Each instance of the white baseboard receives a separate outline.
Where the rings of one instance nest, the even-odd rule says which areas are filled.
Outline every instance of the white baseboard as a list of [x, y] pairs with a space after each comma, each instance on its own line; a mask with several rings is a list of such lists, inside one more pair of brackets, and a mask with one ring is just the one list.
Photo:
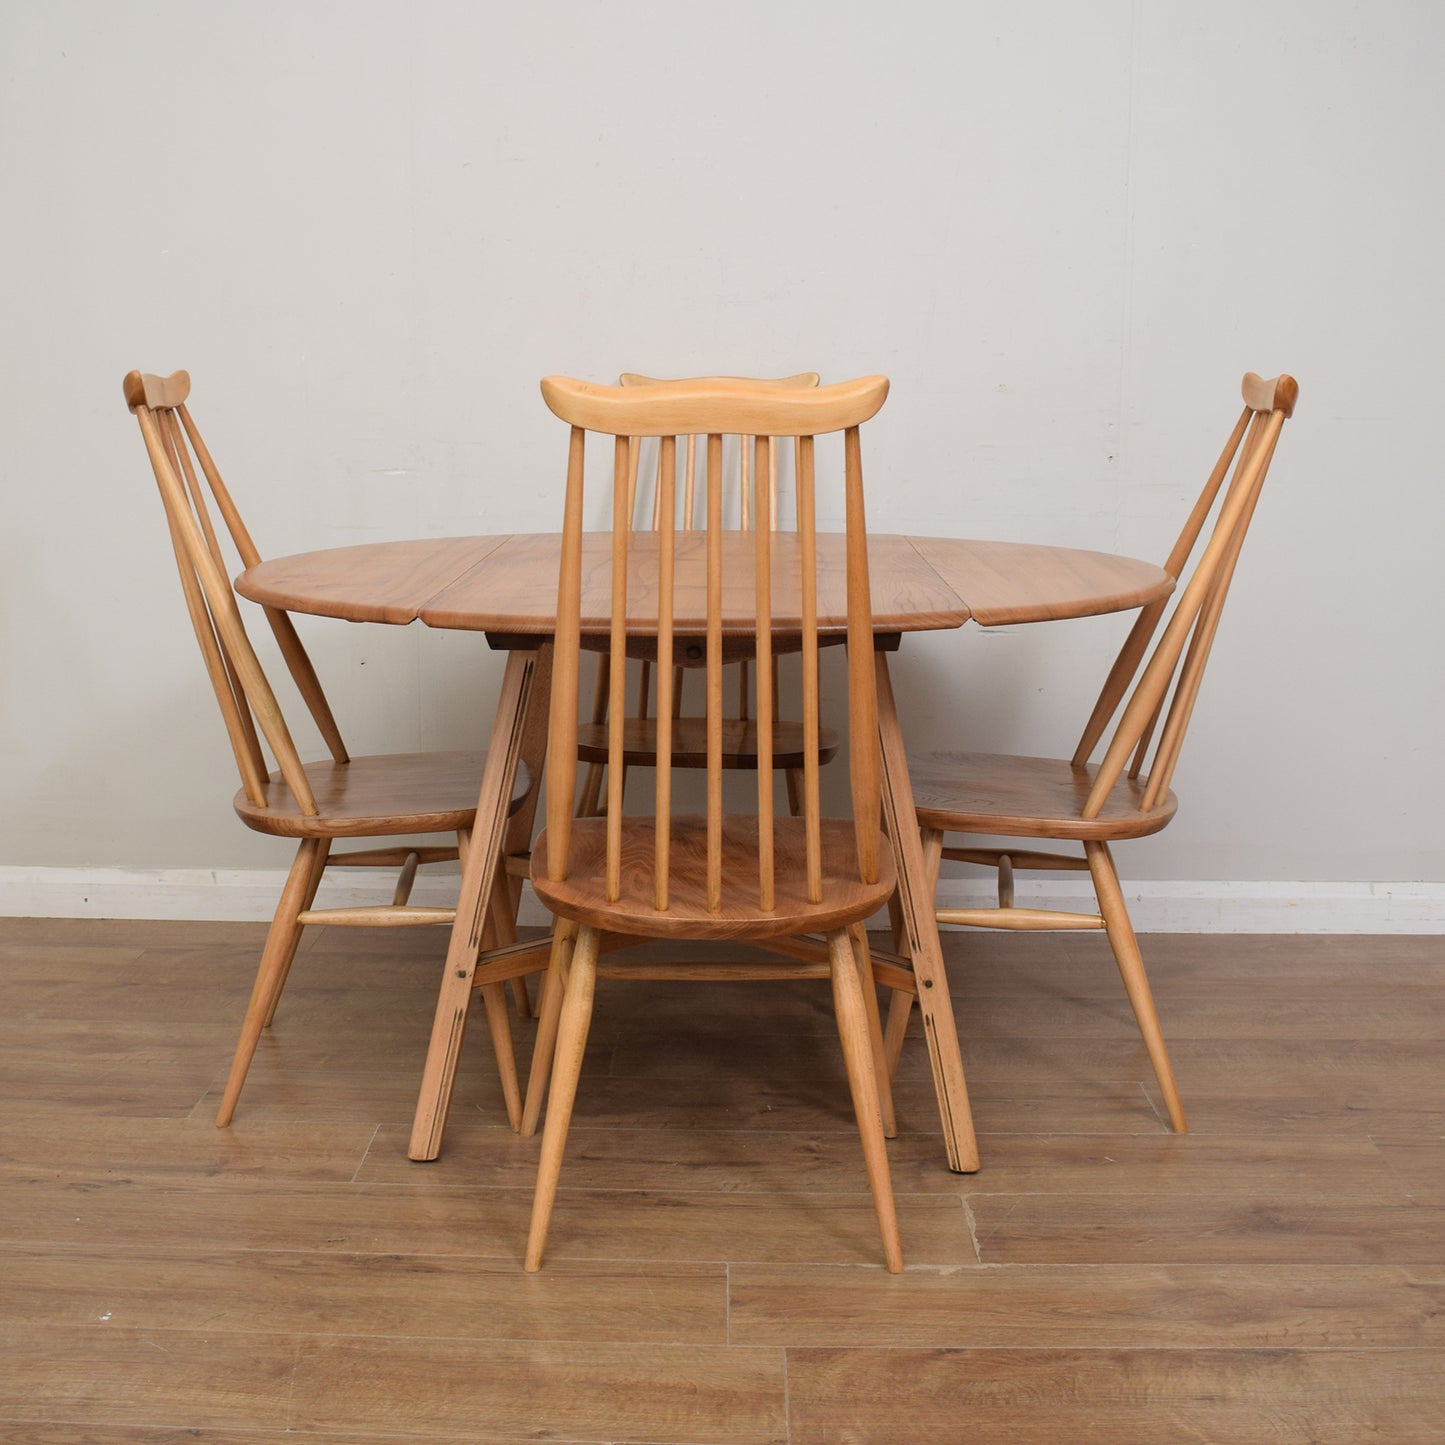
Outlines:
[[[1168, 880], [1122, 884], [1135, 930], [1142, 933], [1293, 933], [1424, 934], [1445, 933], [1445, 884], [1409, 882], [1257, 882]], [[1076, 911], [1095, 911], [1092, 888], [1086, 877], [1039, 879], [1017, 878], [1014, 901], [1024, 906], [1057, 906]], [[953, 878], [939, 883], [939, 907], [980, 907], [997, 901], [990, 880]]]
[[[1135, 926], [1141, 932], [1222, 933], [1342, 933], [1421, 934], [1445, 933], [1445, 883], [1418, 883], [1153, 881], [1126, 885], [1125, 893]], [[286, 876], [280, 870], [240, 870], [0, 867], [0, 916], [269, 921]], [[394, 875], [384, 870], [353, 869], [330, 874], [317, 903], [323, 906], [389, 901]], [[1078, 909], [1091, 905], [1089, 885], [1085, 879], [1019, 879], [1016, 892], [1018, 902]], [[940, 884], [939, 904], [953, 907], [984, 906], [992, 900], [986, 882], [954, 878]], [[455, 876], [420, 874], [412, 900], [445, 907], [455, 899]], [[545, 924], [546, 914], [528, 891], [523, 898], [522, 923]]]

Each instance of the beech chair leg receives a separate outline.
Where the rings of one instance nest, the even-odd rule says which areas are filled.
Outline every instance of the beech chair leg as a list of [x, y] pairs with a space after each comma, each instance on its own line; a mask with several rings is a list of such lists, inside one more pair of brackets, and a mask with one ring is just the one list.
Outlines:
[[510, 1028], [506, 989], [500, 982], [482, 987], [481, 991], [501, 1082], [508, 1121], [513, 1131], [519, 1131], [521, 1122], [522, 1102], [514, 1049]]
[[[263, 1028], [271, 1027], [297, 951], [304, 926], [294, 931], [289, 951], [273, 993]], [[305, 912], [312, 908], [328, 861], [332, 840], [322, 839], [307, 893], [298, 911]]]
[[532, 1005], [526, 977], [521, 975], [511, 981], [511, 988], [517, 1017], [523, 1021], [532, 1018]]
[[313, 881], [325, 864], [326, 840], [309, 838], [301, 841], [284, 887], [265, 944], [217, 1117], [217, 1127], [227, 1127], [231, 1121], [252, 1059], [268, 1015], [295, 950], [302, 926], [297, 919], [309, 894], [315, 894]]
[[526, 1138], [534, 1135], [546, 1096], [548, 1080], [551, 1072], [568, 966], [576, 939], [577, 925], [570, 920], [559, 919], [555, 925], [548, 968], [544, 977], [538, 1008], [538, 1021], [520, 1132]]
[[[505, 947], [517, 941], [515, 915], [517, 903], [505, 865], [505, 857], [499, 858], [492, 896], [493, 904], [489, 911], [489, 919], [494, 930], [495, 946]], [[525, 976], [519, 976], [509, 981], [518, 1018], [525, 1020], [532, 1016], [531, 1000]]]
[[787, 769], [785, 773], [786, 792], [790, 815], [795, 817], [802, 816], [803, 781], [802, 769]]
[[897, 1137], [897, 1128], [890, 1075], [887, 1064], [876, 983], [873, 976], [869, 946], [865, 926], [861, 922], [849, 928], [868, 1026], [872, 1064], [876, 1080], [884, 1135], [888, 1138]]
[[[578, 933], [572, 957], [562, 1008], [550, 1098], [539, 1159], [538, 1176], [524, 1263], [527, 1272], [535, 1272], [540, 1268], [554, 1203], [590, 1023], [595, 989], [599, 936], [595, 928], [583, 926]], [[848, 960], [848, 974], [855, 977], [850, 953]]]
[[1084, 842], [1085, 852], [1109, 940], [1162, 1094], [1172, 1129], [1181, 1134], [1187, 1132], [1187, 1124], [1139, 948], [1108, 846], [1101, 842]]
[[895, 1079], [912, 1011], [913, 995], [898, 989], [892, 993], [884, 1035], [884, 1058], [890, 1081]]
[[840, 931], [828, 936], [835, 1012], [867, 1172], [888, 1271], [897, 1274], [904, 1268], [887, 1156], [867, 1016], [855, 957], [847, 933]]

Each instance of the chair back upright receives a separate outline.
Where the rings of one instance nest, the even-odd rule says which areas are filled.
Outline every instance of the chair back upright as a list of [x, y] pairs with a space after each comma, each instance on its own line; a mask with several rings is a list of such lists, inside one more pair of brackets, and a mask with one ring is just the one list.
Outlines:
[[[250, 642], [232, 587], [212, 509], [218, 514], [244, 568], [258, 564], [260, 555], [186, 405], [191, 381], [185, 370], [163, 377], [132, 371], [124, 380], [124, 396], [139, 425], [163, 502], [189, 616], [228, 733], [246, 796], [252, 805], [265, 808], [268, 767], [259, 739], [264, 738], [300, 812], [315, 817], [319, 809], [281, 708]], [[267, 606], [265, 613], [288, 669], [336, 763], [349, 761], [345, 744], [311, 662], [287, 612]]]
[[[632, 457], [637, 438], [658, 438], [659, 475], [655, 553], [656, 613], [638, 620], [638, 630], [657, 636], [657, 657], [665, 663], [675, 655], [678, 438], [704, 437], [705, 584], [704, 661], [707, 729], [706, 894], [709, 911], [723, 907], [722, 696], [725, 585], [729, 630], [755, 640], [758, 696], [757, 879], [750, 906], [767, 913], [774, 905], [773, 635], [775, 551], [796, 558], [797, 609], [788, 604], [785, 629], [801, 651], [804, 737], [803, 802], [808, 900], [822, 899], [819, 784], [818, 615], [815, 437], [843, 432], [846, 551], [846, 626], [853, 817], [860, 882], [878, 880], [880, 795], [872, 632], [859, 427], [880, 409], [888, 392], [887, 378], [871, 377], [821, 388], [721, 378], [612, 387], [549, 376], [541, 386], [548, 407], [571, 428], [559, 585], [547, 768], [549, 878], [566, 880], [577, 774], [578, 680], [583, 574], [584, 462], [588, 431], [613, 438], [610, 546], [610, 654], [625, 656], [628, 628], [629, 558], [643, 540], [633, 529]], [[726, 551], [734, 569], [725, 581], [722, 448], [726, 434], [753, 438], [750, 505], [756, 517], [769, 516], [773, 487], [771, 442], [780, 436], [797, 438], [796, 525], [793, 539], [759, 524], [746, 540], [734, 528]], [[658, 667], [653, 907], [668, 908], [670, 868], [672, 668]], [[613, 668], [609, 706], [606, 900], [620, 897], [623, 841], [624, 673]], [[745, 602], [736, 590], [746, 557], [752, 595]]]
[[1268, 380], [1248, 372], [1241, 383], [1244, 407], [1163, 568], [1179, 580], [1212, 512], [1215, 518], [1206, 545], [1186, 586], [1174, 594], [1174, 610], [1141, 674], [1140, 666], [1171, 599], [1162, 599], [1143, 608], [1119, 652], [1071, 761], [1076, 769], [1086, 766], [1131, 684], [1138, 677], [1091, 786], [1081, 816], [1095, 819], [1127, 767], [1130, 779], [1145, 777], [1142, 811], [1150, 812], [1166, 799], [1237, 562], [1285, 420], [1291, 417], [1298, 397], [1298, 384], [1287, 374]]

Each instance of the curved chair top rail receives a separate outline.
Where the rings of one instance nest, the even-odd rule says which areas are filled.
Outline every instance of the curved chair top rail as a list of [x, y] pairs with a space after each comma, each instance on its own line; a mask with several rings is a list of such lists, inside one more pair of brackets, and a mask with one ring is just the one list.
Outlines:
[[622, 386], [610, 386], [551, 375], [540, 383], [544, 399], [552, 413], [576, 428], [617, 436], [747, 435], [792, 437], [818, 435], [855, 428], [876, 414], [888, 395], [889, 379], [876, 375], [822, 387], [781, 387], [774, 383], [728, 378]]
[[720, 381], [751, 381], [756, 385], [777, 388], [817, 388], [822, 378], [818, 372], [804, 372], [777, 378], [749, 378], [727, 375], [711, 375], [686, 378], [659, 378], [632, 372], [624, 372], [619, 377], [620, 386], [631, 388], [646, 386], [658, 386], [681, 387]]
[[1241, 391], [1242, 398], [1251, 411], [1258, 413], [1280, 412], [1287, 418], [1291, 417], [1298, 398], [1298, 384], [1292, 376], [1284, 374], [1266, 380], [1251, 371], [1244, 375]]
[[188, 371], [178, 370], [167, 377], [133, 371], [127, 374], [123, 382], [124, 396], [130, 411], [134, 412], [142, 405], [154, 410], [173, 409], [184, 404], [188, 399], [191, 381]]

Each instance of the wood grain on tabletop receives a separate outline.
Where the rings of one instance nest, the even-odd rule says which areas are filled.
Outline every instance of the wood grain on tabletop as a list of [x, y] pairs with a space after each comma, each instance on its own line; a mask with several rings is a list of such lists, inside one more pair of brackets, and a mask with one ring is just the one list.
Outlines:
[[[526, 633], [549, 631], [555, 614], [560, 546], [558, 535], [534, 534], [511, 538], [420, 609], [423, 622], [435, 627]], [[907, 538], [874, 534], [868, 541], [875, 631], [907, 631], [960, 626], [969, 616], [956, 591], [921, 557]], [[754, 534], [729, 532], [722, 539], [722, 605], [725, 632], [755, 632]], [[673, 625], [677, 634], [701, 634], [706, 627], [705, 534], [680, 532], [675, 537], [676, 576]], [[606, 633], [611, 619], [610, 534], [589, 532], [582, 537], [581, 629], [584, 634]], [[802, 619], [798, 588], [800, 544], [794, 533], [772, 534], [772, 612], [775, 632], [798, 631]], [[649, 631], [658, 617], [658, 537], [641, 531], [630, 538], [628, 562], [628, 614]], [[819, 627], [836, 633], [846, 624], [846, 556], [841, 535], [818, 535]]]
[[364, 544], [273, 558], [236, 579], [236, 590], [245, 597], [276, 607], [347, 620], [405, 624], [416, 620], [423, 606], [486, 557], [489, 552], [509, 541], [506, 536], [439, 538]]
[[979, 625], [990, 626], [1085, 616], [1131, 609], [1168, 594], [1172, 584], [1166, 574], [1155, 565], [1103, 552], [1030, 544], [917, 536], [908, 539], [943, 581], [955, 589]]

